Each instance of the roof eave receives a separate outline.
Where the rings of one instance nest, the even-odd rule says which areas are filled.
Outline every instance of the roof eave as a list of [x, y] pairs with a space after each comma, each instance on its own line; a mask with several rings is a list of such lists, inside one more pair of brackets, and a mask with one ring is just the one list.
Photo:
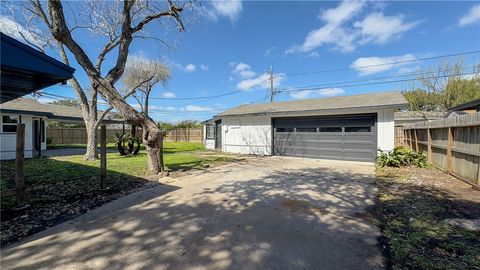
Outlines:
[[218, 118], [230, 116], [270, 116], [290, 114], [296, 114], [323, 113], [327, 113], [332, 112], [332, 114], [338, 113], [339, 110], [344, 110], [367, 109], [380, 109], [389, 108], [400, 109], [408, 107], [409, 103], [400, 103], [396, 104], [381, 105], [371, 106], [363, 106], [343, 108], [328, 109], [306, 110], [286, 111], [264, 112], [253, 113], [233, 114], [219, 114], [214, 116], [213, 118]]

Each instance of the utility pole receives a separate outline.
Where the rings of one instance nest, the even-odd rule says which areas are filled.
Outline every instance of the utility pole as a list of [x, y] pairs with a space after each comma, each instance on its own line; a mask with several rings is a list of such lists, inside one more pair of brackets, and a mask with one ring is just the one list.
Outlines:
[[270, 101], [271, 103], [274, 102], [274, 96], [275, 94], [273, 86], [273, 79], [274, 81], [273, 72], [273, 65], [271, 65], [270, 72]]

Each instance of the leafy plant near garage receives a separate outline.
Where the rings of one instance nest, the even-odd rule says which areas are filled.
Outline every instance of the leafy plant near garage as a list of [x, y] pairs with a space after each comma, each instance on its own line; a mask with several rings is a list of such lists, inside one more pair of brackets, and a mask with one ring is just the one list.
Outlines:
[[386, 152], [380, 150], [381, 154], [377, 158], [377, 164], [381, 167], [393, 167], [414, 166], [422, 168], [427, 166], [426, 158], [422, 151], [418, 153], [411, 150], [401, 147], [395, 147], [392, 151]]

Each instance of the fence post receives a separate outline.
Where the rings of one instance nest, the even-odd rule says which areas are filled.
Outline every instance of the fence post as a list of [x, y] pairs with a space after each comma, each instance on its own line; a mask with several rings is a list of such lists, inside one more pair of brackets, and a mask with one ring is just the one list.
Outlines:
[[413, 150], [412, 147], [411, 135], [411, 131], [409, 128], [407, 131], [407, 136], [408, 140], [407, 141], [408, 145], [408, 149]]
[[60, 128], [61, 138], [61, 143], [59, 144], [64, 144], [64, 140], [63, 127]]
[[187, 135], [187, 139], [186, 137], [187, 140], [185, 141], [190, 142], [190, 129], [188, 128], [186, 129], [187, 133], [186, 131]]
[[415, 151], [418, 152], [419, 152], [419, 144], [418, 140], [417, 129], [413, 129], [414, 133], [415, 143]]
[[447, 150], [447, 171], [450, 172], [452, 171], [452, 154], [453, 138], [453, 134], [452, 127], [448, 127], [448, 133]]
[[100, 167], [101, 171], [100, 182], [100, 188], [105, 190], [106, 186], [106, 169], [107, 165], [106, 156], [106, 128], [105, 124], [101, 124], [100, 137], [100, 142], [101, 146], [100, 153]]
[[25, 173], [24, 160], [25, 138], [25, 125], [21, 123], [17, 124], [16, 141], [16, 150], [15, 173], [15, 183], [16, 205], [17, 209], [25, 208]]
[[432, 143], [431, 130], [429, 127], [427, 130], [428, 145], [427, 150], [427, 160], [430, 164], [432, 161]]

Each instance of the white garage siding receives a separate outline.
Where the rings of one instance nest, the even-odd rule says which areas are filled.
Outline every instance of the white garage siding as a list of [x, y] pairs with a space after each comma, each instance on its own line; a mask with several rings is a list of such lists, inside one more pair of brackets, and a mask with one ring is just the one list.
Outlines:
[[223, 144], [221, 149], [226, 152], [245, 154], [264, 155], [271, 155], [272, 132], [271, 117], [261, 116], [247, 116], [243, 117], [222, 117], [222, 131], [223, 135], [222, 140]]
[[[222, 116], [222, 131], [223, 135], [222, 140], [222, 150], [226, 152], [245, 154], [266, 155], [271, 155], [272, 145], [272, 117], [268, 116]], [[383, 151], [389, 151], [393, 149], [394, 145], [394, 108], [380, 108], [376, 109], [366, 108], [360, 108], [353, 110], [337, 110], [335, 114], [325, 112], [311, 113], [304, 113], [294, 112], [286, 114], [276, 114], [275, 117], [291, 117], [314, 116], [326, 116], [330, 115], [335, 116], [357, 114], [368, 114], [375, 113], [377, 116], [377, 147]]]
[[[4, 115], [7, 115], [18, 119], [18, 115], [14, 114], [0, 114], [0, 160], [11, 160], [16, 158], [16, 133], [7, 132], [3, 132], [3, 124], [2, 119]], [[31, 115], [22, 115], [21, 118], [23, 124], [25, 124], [25, 153], [24, 151], [25, 158], [33, 158], [33, 140], [32, 136], [33, 130], [33, 119], [39, 119], [39, 117], [34, 117]], [[47, 146], [46, 141], [46, 124], [44, 125], [45, 131], [45, 142], [42, 142], [41, 147], [42, 150], [46, 150]], [[41, 118], [45, 121], [47, 118]]]

